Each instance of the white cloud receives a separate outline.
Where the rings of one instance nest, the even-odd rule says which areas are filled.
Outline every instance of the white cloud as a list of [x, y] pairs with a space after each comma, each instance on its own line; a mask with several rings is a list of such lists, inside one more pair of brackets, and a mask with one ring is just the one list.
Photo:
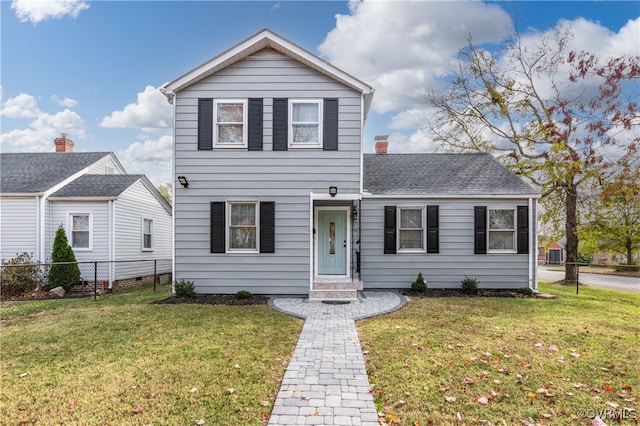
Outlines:
[[13, 0], [11, 7], [15, 10], [17, 17], [23, 22], [31, 21], [34, 25], [48, 19], [61, 19], [66, 16], [77, 17], [81, 11], [89, 8], [89, 4], [78, 0]]
[[477, 43], [497, 42], [503, 38], [512, 27], [509, 15], [497, 6], [484, 4], [480, 2], [437, 2], [429, 1], [407, 2], [373, 1], [352, 2], [350, 3], [351, 15], [336, 15], [336, 26], [319, 47], [320, 53], [328, 58], [330, 62], [361, 79], [374, 87], [376, 91], [372, 107], [377, 112], [397, 111], [425, 104], [428, 91], [440, 86], [439, 77], [448, 74], [455, 56], [471, 34]]
[[20, 94], [7, 100], [0, 111], [0, 116], [3, 116], [11, 118], [32, 118], [36, 117], [41, 113], [38, 107], [36, 99], [32, 95], [21, 93]]
[[148, 139], [141, 143], [139, 142], [134, 143], [125, 149], [118, 152], [117, 156], [129, 174], [145, 174], [153, 183], [156, 187], [167, 182], [172, 182], [172, 169], [173, 141], [171, 135], [165, 135], [156, 140]]
[[62, 99], [55, 95], [50, 98], [57, 104], [60, 106], [68, 108], [72, 108], [78, 106], [78, 102], [75, 100], [67, 97], [63, 98]]
[[[77, 138], [81, 139], [85, 137], [85, 124], [82, 118], [74, 112], [67, 109], [55, 114], [40, 113], [31, 123], [29, 129], [15, 129], [7, 133], [0, 134], [0, 145], [3, 145], [2, 151], [31, 152], [46, 152], [55, 150], [53, 142], [55, 138], [59, 136], [61, 132], [69, 134], [73, 138]], [[4, 149], [7, 145], [10, 149]]]
[[114, 111], [111, 115], [104, 118], [100, 125], [107, 128], [139, 128], [145, 131], [151, 131], [164, 130], [170, 128], [173, 118], [173, 113], [172, 106], [167, 102], [166, 98], [158, 89], [148, 85], [143, 92], [137, 94], [137, 103], [127, 104], [122, 111]]

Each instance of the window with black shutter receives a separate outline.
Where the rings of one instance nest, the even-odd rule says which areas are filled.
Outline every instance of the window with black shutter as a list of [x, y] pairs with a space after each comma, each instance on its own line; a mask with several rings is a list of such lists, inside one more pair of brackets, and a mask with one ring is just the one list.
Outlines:
[[396, 206], [384, 206], [384, 254], [396, 254]]
[[198, 146], [198, 150], [211, 150], [213, 146], [213, 99], [198, 99], [198, 131], [197, 136]]
[[435, 206], [427, 206], [427, 253], [434, 254], [439, 252], [439, 206]]

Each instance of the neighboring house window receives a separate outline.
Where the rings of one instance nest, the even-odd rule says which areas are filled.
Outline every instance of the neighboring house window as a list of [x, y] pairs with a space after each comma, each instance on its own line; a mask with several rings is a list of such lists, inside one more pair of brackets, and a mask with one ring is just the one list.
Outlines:
[[424, 251], [424, 208], [420, 208], [410, 207], [411, 208], [399, 207], [398, 230], [399, 251]]
[[228, 202], [229, 213], [228, 230], [229, 251], [241, 250], [245, 251], [249, 250], [252, 251], [257, 250], [258, 246], [257, 242], [258, 214], [258, 202]]
[[91, 233], [92, 227], [92, 215], [89, 213], [71, 213], [69, 217], [71, 233], [70, 237], [71, 241], [71, 246], [75, 249], [85, 249], [90, 250], [92, 246], [92, 237]]
[[319, 99], [315, 100], [289, 100], [289, 126], [288, 130], [289, 134], [289, 148], [306, 148], [304, 147], [316, 148], [321, 147], [323, 139], [322, 134], [323, 127], [322, 124], [323, 101]]
[[511, 252], [515, 251], [516, 222], [514, 209], [489, 209], [488, 214], [488, 250], [495, 252]]
[[152, 237], [153, 231], [153, 221], [150, 219], [143, 219], [143, 250], [153, 250], [153, 241]]
[[215, 124], [214, 144], [216, 148], [235, 148], [247, 146], [247, 100], [214, 100], [214, 126]]

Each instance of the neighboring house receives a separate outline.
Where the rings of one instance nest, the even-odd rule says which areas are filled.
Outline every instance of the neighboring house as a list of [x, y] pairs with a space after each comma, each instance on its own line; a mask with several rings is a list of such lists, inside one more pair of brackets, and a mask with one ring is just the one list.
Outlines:
[[538, 194], [488, 154], [386, 154], [387, 138], [380, 138], [375, 155], [363, 155], [363, 129], [374, 91], [370, 86], [276, 34], [265, 29], [161, 88], [174, 107], [174, 174], [175, 278], [194, 281], [199, 293], [234, 293], [241, 290], [264, 294], [308, 294], [311, 300], [356, 298], [358, 289], [407, 288], [421, 271], [431, 287], [458, 288], [465, 275], [479, 279], [481, 286], [496, 288], [536, 287], [536, 202]]
[[[104, 262], [132, 260], [172, 259], [172, 218], [171, 207], [144, 175], [129, 175], [112, 152], [72, 152], [73, 142], [64, 136], [55, 140], [57, 152], [45, 153], [0, 153], [1, 180], [0, 185], [0, 257], [7, 259], [23, 252], [31, 253], [36, 260], [43, 262], [50, 260], [54, 236], [59, 225], [63, 226], [78, 261]], [[99, 265], [100, 281], [106, 281], [111, 289], [114, 282], [153, 274], [153, 262], [112, 263]], [[92, 281], [94, 276], [83, 270], [83, 279]], [[167, 267], [171, 262], [164, 262], [163, 267]]]
[[562, 243], [558, 242], [553, 242], [548, 245], [547, 250], [546, 259], [546, 263], [551, 264], [564, 264], [566, 260], [566, 251], [565, 247]]

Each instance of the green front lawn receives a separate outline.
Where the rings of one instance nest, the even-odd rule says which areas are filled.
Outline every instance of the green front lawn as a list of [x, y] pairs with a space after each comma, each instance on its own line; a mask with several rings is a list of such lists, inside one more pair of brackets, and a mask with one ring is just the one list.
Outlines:
[[[0, 424], [73, 425], [194, 425], [201, 419], [208, 425], [260, 425], [265, 423], [280, 385], [280, 381], [301, 329], [301, 320], [277, 312], [265, 306], [240, 307], [203, 305], [157, 305], [150, 302], [167, 296], [167, 291], [134, 295], [109, 295], [96, 302], [89, 298], [37, 314], [6, 321], [0, 329], [1, 348], [0, 369]], [[3, 316], [8, 316], [4, 305]]]
[[630, 418], [638, 415], [637, 411], [624, 411], [625, 407], [640, 410], [637, 403], [640, 396], [640, 309], [637, 305], [620, 302], [610, 290], [585, 289], [589, 294], [575, 295], [575, 288], [541, 283], [540, 289], [559, 296], [553, 300], [512, 298], [415, 298], [399, 312], [358, 322], [359, 333], [378, 407], [389, 424], [416, 425], [461, 425], [465, 424], [522, 425], [522, 421], [547, 425], [588, 425], [586, 417], [601, 414], [623, 415], [623, 423], [634, 424]]

